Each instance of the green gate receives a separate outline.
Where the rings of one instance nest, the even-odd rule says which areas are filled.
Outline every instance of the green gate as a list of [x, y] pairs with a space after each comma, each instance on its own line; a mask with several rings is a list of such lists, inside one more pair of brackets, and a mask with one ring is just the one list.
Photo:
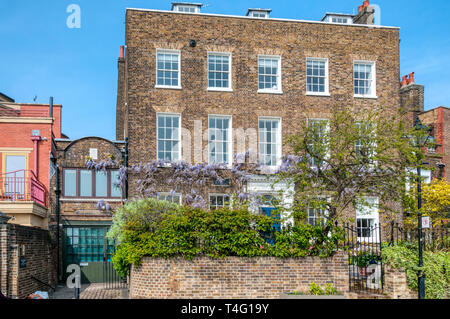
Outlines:
[[[93, 223], [92, 222], [71, 222], [64, 226], [64, 242], [63, 249], [64, 271], [71, 264], [79, 264], [81, 271], [81, 284], [92, 283], [107, 283], [109, 287], [111, 284], [123, 282], [120, 277], [116, 272], [111, 262], [111, 258], [115, 248], [115, 244], [106, 238], [106, 234], [110, 227], [110, 223], [103, 223], [99, 222]], [[70, 274], [65, 273], [65, 279]]]

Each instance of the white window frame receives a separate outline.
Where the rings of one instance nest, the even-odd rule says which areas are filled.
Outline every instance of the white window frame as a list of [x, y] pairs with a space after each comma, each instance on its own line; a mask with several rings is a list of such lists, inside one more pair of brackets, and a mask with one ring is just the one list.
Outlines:
[[[313, 208], [308, 205], [307, 209], [308, 209], [307, 215], [308, 214], [307, 218], [308, 220], [308, 224], [312, 225], [310, 222], [310, 214], [309, 214], [311, 209], [314, 210], [314, 216], [313, 218], [315, 222], [318, 218], [317, 215], [317, 211], [320, 208]], [[329, 212], [327, 208], [320, 209], [321, 211], [322, 209], [322, 218], [325, 224], [329, 216]], [[329, 197], [324, 196], [320, 196], [315, 198], [321, 199], [325, 199], [328, 201], [326, 202], [331, 202], [331, 198]], [[312, 226], [318, 226], [316, 225], [318, 224], [314, 225]]]
[[379, 215], [379, 197], [366, 196], [362, 197], [364, 201], [368, 202], [374, 200], [374, 207], [363, 206], [369, 208], [371, 213], [365, 214], [357, 214], [362, 211], [357, 203], [355, 208], [356, 214], [356, 230], [358, 233], [358, 219], [370, 219], [374, 220], [372, 228], [376, 226], [374, 229], [376, 233], [372, 233], [372, 236], [368, 237], [363, 237], [357, 236], [359, 242], [379, 243], [380, 241], [378, 230], [380, 226]]
[[[179, 50], [157, 48], [156, 51], [155, 71], [156, 75], [155, 80], [155, 88], [172, 89], [182, 89], [181, 82], [181, 51]], [[177, 54], [178, 56], [178, 84], [177, 86], [167, 85], [158, 85], [158, 54], [161, 54], [159, 53]]]
[[[255, 18], [268, 18], [268, 13], [265, 11], [252, 10], [252, 12], [251, 10], [249, 16]], [[261, 15], [259, 16], [255, 16], [255, 12], [257, 15]], [[261, 16], [262, 15], [264, 16]]]
[[[376, 67], [376, 61], [375, 61], [354, 60], [353, 63], [353, 77], [352, 75], [353, 81], [353, 89], [354, 97], [357, 98], [370, 98], [374, 99], [378, 98], [377, 95], [377, 83], [376, 78], [377, 80]], [[371, 94], [356, 94], [355, 91], [355, 64], [362, 64], [371, 65], [372, 69], [372, 75], [371, 84], [372, 82], [371, 90]]]
[[[179, 196], [179, 203], [178, 203], [181, 207], [182, 203], [182, 194], [180, 193], [174, 193], [173, 195], [170, 193], [166, 192], [162, 192], [157, 194], [157, 198], [158, 200], [162, 200], [161, 198], [162, 196], [169, 197], [169, 196], [172, 197]], [[177, 204], [176, 203], [172, 201], [168, 201], [173, 203]], [[162, 199], [165, 200], [167, 201], [167, 199]]]
[[[211, 210], [211, 197], [223, 197], [224, 202], [224, 205], [222, 206], [215, 205], [215, 209], [227, 207], [231, 207], [231, 196], [227, 194], [221, 193], [210, 193], [209, 196], [208, 209]], [[226, 198], [224, 197], [228, 197], [228, 206], [226, 205], [225, 204], [226, 203], [224, 199]]]
[[208, 114], [208, 163], [212, 164], [211, 157], [210, 142], [209, 122], [211, 118], [218, 118], [229, 119], [229, 127], [227, 140], [228, 146], [227, 153], [228, 151], [228, 162], [226, 163], [215, 163], [218, 164], [224, 164], [228, 166], [229, 167], [231, 167], [233, 162], [232, 157], [233, 159], [233, 127], [232, 123], [233, 123], [232, 115], [214, 114]]
[[[178, 3], [175, 7], [175, 12], [188, 13], [199, 13], [200, 11], [200, 10], [199, 6], [195, 5], [179, 4]], [[187, 11], [181, 11], [180, 8], [187, 8], [195, 10], [193, 12]]]
[[[282, 88], [282, 57], [279, 55], [258, 55], [257, 67], [258, 71], [258, 93], [264, 93], [281, 94], [283, 93]], [[278, 89], [277, 90], [269, 89], [260, 89], [259, 86], [260, 82], [259, 81], [259, 74], [260, 76], [259, 69], [259, 60], [262, 59], [274, 59], [278, 60], [278, 64], [277, 71], [278, 69], [277, 78], [277, 85]]]
[[[376, 149], [377, 147], [376, 136], [377, 138], [376, 127], [376, 123], [371, 123], [363, 121], [359, 121], [355, 123], [355, 125], [359, 125], [366, 124], [373, 125], [375, 126], [374, 131], [374, 135], [371, 137], [375, 140], [372, 141], [372, 152], [371, 156], [374, 157], [377, 155]], [[374, 167], [377, 165], [377, 161], [375, 160], [373, 160], [373, 161], [370, 166], [370, 167]], [[355, 152], [357, 155], [357, 142], [362, 140], [357, 140], [359, 141], [355, 142]], [[362, 143], [361, 142], [360, 147], [362, 147]]]
[[[330, 130], [330, 121], [329, 119], [319, 118], [307, 118], [307, 126], [309, 131], [310, 120], [311, 121], [323, 121], [327, 122], [327, 124], [325, 128], [327, 134]], [[329, 158], [331, 156], [330, 152], [331, 152], [329, 145], [328, 144], [327, 150], [328, 148], [328, 151], [325, 157], [325, 158]], [[318, 167], [311, 162], [311, 168], [316, 168]], [[311, 159], [312, 161], [312, 158]]]
[[[329, 89], [329, 59], [327, 58], [307, 57], [306, 60], [305, 64], [306, 70], [306, 95], [317, 96], [330, 96]], [[307, 67], [308, 61], [312, 61], [325, 62], [325, 81], [324, 85], [325, 87], [325, 91], [323, 92], [318, 92], [308, 91], [308, 83], [307, 78], [308, 80]]]
[[[232, 79], [232, 53], [230, 52], [219, 52], [209, 51], [211, 52], [207, 52], [207, 90], [210, 91], [233, 92]], [[210, 70], [209, 69], [209, 59], [210, 55], [227, 56], [229, 57], [229, 65], [228, 78], [228, 82], [229, 86], [227, 88], [219, 87], [210, 87], [209, 84], [209, 74]]]
[[275, 155], [276, 157], [276, 164], [274, 165], [266, 165], [262, 164], [263, 167], [266, 168], [270, 169], [274, 169], [278, 168], [281, 164], [282, 152], [282, 118], [280, 117], [269, 117], [261, 116], [259, 117], [258, 118], [258, 160], [261, 164], [261, 148], [260, 133], [260, 129], [259, 125], [261, 120], [279, 121], [278, 122], [278, 128], [276, 134], [277, 141], [276, 145], [277, 147], [277, 151]]
[[[171, 113], [157, 112], [156, 115], [156, 159], [159, 160], [159, 131], [159, 122], [158, 120], [159, 116], [170, 116], [175, 117], [176, 115], [179, 119], [178, 134], [178, 150], [179, 158], [170, 160], [173, 162], [178, 161], [182, 159], [182, 157], [181, 150], [182, 152], [181, 143], [181, 129], [182, 125], [181, 124], [182, 118], [180, 113]], [[166, 159], [161, 159], [164, 160]]]

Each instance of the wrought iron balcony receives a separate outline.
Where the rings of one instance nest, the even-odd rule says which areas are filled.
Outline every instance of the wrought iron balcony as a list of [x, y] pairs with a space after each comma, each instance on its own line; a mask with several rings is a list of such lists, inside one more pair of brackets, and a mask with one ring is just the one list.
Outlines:
[[21, 201], [31, 201], [39, 204], [45, 207], [48, 207], [48, 192], [44, 184], [41, 183], [32, 170], [18, 170], [18, 171], [10, 172], [0, 175], [0, 201], [10, 201], [14, 202]]

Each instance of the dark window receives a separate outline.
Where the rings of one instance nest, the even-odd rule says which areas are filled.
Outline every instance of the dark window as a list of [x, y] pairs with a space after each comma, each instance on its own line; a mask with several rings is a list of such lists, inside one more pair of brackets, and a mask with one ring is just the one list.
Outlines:
[[118, 184], [118, 170], [97, 171], [82, 169], [64, 169], [63, 178], [63, 193], [65, 197], [84, 198], [121, 198], [122, 194], [121, 188]]

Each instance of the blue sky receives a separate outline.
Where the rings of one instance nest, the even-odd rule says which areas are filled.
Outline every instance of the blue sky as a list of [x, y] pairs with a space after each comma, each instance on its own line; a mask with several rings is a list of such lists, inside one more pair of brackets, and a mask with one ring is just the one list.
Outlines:
[[[63, 104], [63, 132], [71, 138], [95, 135], [115, 140], [115, 115], [117, 80], [117, 61], [120, 45], [124, 44], [124, 31], [125, 7], [170, 10], [172, 0], [13, 0], [0, 0], [0, 91], [21, 103], [31, 103], [36, 95], [38, 103], [48, 103], [49, 96], [55, 96], [55, 103]], [[450, 106], [450, 81], [447, 76], [450, 65], [450, 20], [448, 14], [450, 10], [450, 0], [425, 1], [421, 0], [379, 0], [371, 2], [381, 6], [382, 25], [401, 27], [401, 75], [416, 71], [416, 83], [425, 85], [425, 109], [443, 105]], [[204, 0], [205, 8], [201, 11], [209, 13], [244, 15], [249, 7], [272, 8], [271, 17], [313, 20], [320, 20], [326, 12], [353, 13], [363, 0], [282, 1], [254, 0], [248, 1], [226, 0]], [[72, 3], [81, 7], [81, 29], [69, 29], [66, 25], [67, 16], [66, 9]]]

